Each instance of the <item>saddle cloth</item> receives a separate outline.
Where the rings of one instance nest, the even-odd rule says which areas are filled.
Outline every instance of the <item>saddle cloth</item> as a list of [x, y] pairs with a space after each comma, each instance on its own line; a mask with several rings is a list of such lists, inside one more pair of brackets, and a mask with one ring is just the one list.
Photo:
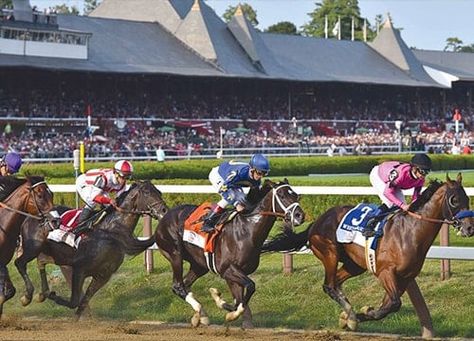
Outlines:
[[83, 211], [80, 209], [73, 209], [64, 212], [60, 217], [60, 228], [49, 232], [47, 238], [56, 242], [65, 243], [73, 248], [77, 248], [81, 239], [81, 237], [76, 238], [75, 234], [73, 232], [77, 226], [79, 214]]
[[[365, 218], [378, 208], [378, 206], [374, 204], [369, 204], [361, 203], [346, 213], [346, 214], [341, 221], [336, 231], [337, 241], [341, 243], [355, 243], [365, 247], [366, 243], [366, 239], [361, 232], [365, 229], [365, 225], [369, 220]], [[387, 219], [386, 217], [375, 226], [376, 236], [380, 236]], [[368, 239], [374, 239], [373, 237]]]
[[212, 208], [212, 204], [208, 202], [204, 202], [204, 203], [197, 207], [185, 221], [184, 226], [183, 240], [186, 241], [203, 249], [205, 253], [214, 253], [214, 242], [216, 238], [219, 234], [222, 229], [225, 222], [229, 221], [231, 218], [224, 219], [224, 223], [218, 223], [217, 222], [214, 232], [211, 233], [201, 232], [201, 228], [204, 223], [203, 218]]

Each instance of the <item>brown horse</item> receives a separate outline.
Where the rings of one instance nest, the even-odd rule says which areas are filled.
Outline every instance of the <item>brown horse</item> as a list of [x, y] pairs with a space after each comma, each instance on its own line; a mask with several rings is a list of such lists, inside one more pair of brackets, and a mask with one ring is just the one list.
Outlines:
[[[298, 203], [299, 197], [292, 189], [287, 182], [276, 183], [266, 180], [261, 189], [252, 189], [246, 199], [256, 206], [245, 214], [239, 214], [225, 225], [220, 234], [216, 237], [214, 255], [215, 270], [227, 282], [234, 299], [234, 304], [228, 304], [220, 297], [220, 293], [214, 288], [209, 289], [218, 307], [229, 311], [226, 316], [226, 321], [233, 321], [243, 314], [243, 327], [252, 327], [252, 317], [248, 303], [255, 291], [255, 283], [247, 276], [256, 270], [259, 264], [260, 256], [260, 248], [267, 237], [277, 217], [283, 217], [287, 223], [298, 225], [304, 222], [304, 213]], [[191, 305], [195, 313], [191, 321], [193, 326], [197, 326], [201, 323], [207, 325], [209, 320], [201, 305], [194, 297], [190, 289], [194, 282], [209, 271], [203, 249], [187, 242], [183, 241], [184, 222], [197, 207], [190, 205], [183, 205], [171, 209], [163, 218], [158, 225], [156, 233], [156, 241], [160, 251], [171, 264], [173, 272], [173, 282], [172, 289], [174, 293]], [[183, 259], [190, 263], [190, 268], [183, 280]]]
[[[136, 255], [150, 247], [154, 242], [154, 237], [143, 240], [138, 240], [132, 235], [141, 214], [147, 214], [157, 219], [161, 218], [168, 210], [161, 193], [150, 181], [137, 181], [117, 199], [118, 209], [109, 207], [105, 216], [82, 238], [77, 250], [66, 244], [47, 239], [48, 229], [38, 227], [34, 225], [23, 226], [23, 254], [15, 260], [16, 267], [24, 279], [26, 288], [24, 304], [31, 301], [34, 289], [27, 273], [27, 264], [41, 253], [51, 257], [56, 264], [72, 266], [72, 287], [70, 300], [57, 296], [55, 292], [49, 292], [45, 272], [41, 271], [43, 295], [59, 304], [76, 310], [76, 319], [80, 318], [88, 303], [95, 293], [105, 285], [123, 262], [125, 255]], [[87, 276], [92, 278], [84, 295], [81, 294]]]
[[27, 215], [44, 223], [48, 221], [46, 213], [50, 211], [53, 207], [53, 195], [44, 181], [43, 177], [29, 177], [25, 179], [18, 179], [14, 177], [0, 177], [0, 280], [0, 318], [3, 311], [3, 304], [15, 295], [16, 290], [11, 281], [8, 273], [7, 264], [11, 261], [16, 247], [20, 232], [20, 227]]
[[[362, 312], [356, 314], [342, 290], [342, 285], [347, 279], [361, 274], [367, 270], [364, 248], [354, 243], [339, 243], [336, 239], [336, 229], [343, 218], [353, 206], [333, 207], [320, 216], [307, 230], [297, 234], [291, 232], [278, 236], [264, 245], [261, 251], [280, 251], [297, 250], [309, 241], [309, 245], [315, 256], [321, 260], [325, 270], [324, 291], [344, 309], [341, 315], [341, 326], [346, 326], [352, 330], [356, 330], [358, 322], [383, 319], [387, 314], [398, 311], [401, 306], [401, 296], [407, 290], [411, 297], [413, 290], [418, 290], [415, 278], [421, 271], [427, 253], [443, 223], [457, 223], [456, 214], [469, 209], [469, 200], [462, 186], [461, 173], [454, 182], [447, 177], [446, 182], [433, 181], [418, 199], [410, 207], [410, 213], [399, 212], [385, 224], [383, 237], [379, 242], [375, 252], [376, 260], [376, 275], [386, 292], [383, 302], [378, 309], [364, 308]], [[473, 236], [472, 218], [469, 218], [469, 225], [467, 220], [460, 225], [462, 235]], [[338, 262], [343, 263], [338, 269]], [[427, 336], [425, 328], [423, 336]]]

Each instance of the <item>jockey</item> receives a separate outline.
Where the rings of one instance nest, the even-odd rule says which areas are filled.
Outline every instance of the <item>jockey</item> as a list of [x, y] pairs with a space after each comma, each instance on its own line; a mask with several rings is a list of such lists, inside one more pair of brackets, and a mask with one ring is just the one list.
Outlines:
[[417, 154], [412, 157], [410, 163], [403, 163], [395, 161], [388, 161], [374, 167], [370, 174], [370, 182], [376, 190], [383, 203], [381, 206], [370, 215], [369, 220], [362, 234], [366, 237], [370, 237], [374, 235], [374, 229], [378, 222], [383, 218], [384, 214], [394, 209], [400, 208], [406, 212], [410, 206], [405, 202], [402, 190], [414, 188], [412, 199], [413, 203], [419, 196], [422, 188], [425, 182], [425, 177], [431, 170], [432, 166], [432, 162], [428, 155], [424, 154]]
[[245, 194], [241, 187], [253, 187], [260, 186], [262, 178], [268, 174], [270, 170], [270, 165], [268, 159], [261, 154], [254, 154], [249, 163], [232, 161], [224, 162], [218, 166], [213, 168], [209, 174], [209, 179], [215, 190], [220, 194], [222, 198], [207, 216], [201, 229], [204, 232], [212, 232], [220, 214], [228, 204], [234, 205], [238, 213], [245, 209]]
[[129, 161], [121, 160], [116, 162], [113, 169], [92, 169], [81, 175], [76, 180], [76, 188], [81, 198], [86, 204], [78, 218], [77, 226], [89, 219], [92, 215], [96, 204], [109, 205], [116, 207], [116, 201], [108, 196], [110, 193], [115, 192], [117, 196], [127, 190], [126, 182], [133, 174], [133, 166]]
[[7, 176], [12, 175], [18, 172], [20, 169], [22, 165], [22, 161], [21, 157], [18, 153], [14, 152], [10, 152], [6, 154], [5, 154], [0, 161], [0, 176]]

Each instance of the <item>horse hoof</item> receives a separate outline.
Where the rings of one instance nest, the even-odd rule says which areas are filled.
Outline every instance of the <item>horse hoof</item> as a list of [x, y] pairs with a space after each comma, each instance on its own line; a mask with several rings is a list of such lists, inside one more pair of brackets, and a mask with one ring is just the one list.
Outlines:
[[200, 325], [200, 321], [201, 317], [199, 313], [197, 311], [193, 316], [191, 320], [191, 323], [192, 327], [196, 328]]
[[21, 304], [24, 306], [26, 306], [30, 304], [31, 302], [31, 298], [30, 298], [25, 295], [23, 295], [20, 299]]
[[374, 310], [374, 308], [369, 306], [365, 306], [361, 308], [360, 312], [363, 314], [368, 315], [369, 312]]
[[49, 295], [49, 293], [39, 293], [37, 297], [37, 302], [40, 303], [44, 302]]
[[351, 330], [352, 331], [356, 331], [358, 326], [358, 322], [355, 320], [350, 319], [348, 320], [347, 321], [347, 328]]
[[4, 295], [0, 295], [0, 305], [4, 305], [2, 304], [6, 301], [6, 297]]
[[200, 319], [200, 323], [205, 326], [209, 326], [210, 325], [210, 321], [208, 316], [201, 316]]
[[225, 319], [228, 323], [237, 319], [241, 316], [244, 311], [244, 308], [242, 303], [240, 303], [236, 310], [227, 313]]
[[217, 299], [221, 297], [221, 294], [218, 289], [214, 288], [209, 288], [209, 291], [212, 297], [215, 299], [217, 298]]

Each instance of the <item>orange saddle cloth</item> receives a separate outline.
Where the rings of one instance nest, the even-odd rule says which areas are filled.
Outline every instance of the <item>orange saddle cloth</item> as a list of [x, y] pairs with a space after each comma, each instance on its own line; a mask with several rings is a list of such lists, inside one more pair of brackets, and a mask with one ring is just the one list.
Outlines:
[[212, 204], [209, 202], [205, 202], [196, 208], [186, 220], [184, 224], [184, 228], [183, 239], [184, 240], [202, 248], [204, 252], [213, 253], [214, 251], [214, 242], [216, 237], [219, 233], [222, 228], [222, 224], [217, 225], [215, 230], [211, 233], [201, 232], [201, 228], [204, 223], [203, 218], [212, 208]]

